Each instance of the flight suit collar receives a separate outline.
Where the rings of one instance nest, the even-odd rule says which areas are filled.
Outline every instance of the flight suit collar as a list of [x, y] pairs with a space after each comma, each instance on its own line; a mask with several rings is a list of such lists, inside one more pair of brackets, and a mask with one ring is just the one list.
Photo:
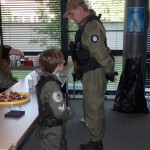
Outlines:
[[95, 14], [90, 13], [92, 14], [90, 14], [86, 17], [78, 24], [79, 28], [83, 26], [84, 26], [84, 25], [87, 21], [89, 17], [93, 16]]
[[56, 77], [57, 76], [53, 74], [45, 71], [44, 73], [43, 71], [43, 76], [46, 76], [44, 77], [49, 76], [50, 76], [57, 80], [59, 79]]

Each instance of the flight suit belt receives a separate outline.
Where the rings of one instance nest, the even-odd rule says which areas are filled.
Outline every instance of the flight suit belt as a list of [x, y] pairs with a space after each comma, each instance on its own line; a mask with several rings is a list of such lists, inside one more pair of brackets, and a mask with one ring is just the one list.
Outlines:
[[41, 126], [46, 127], [50, 127], [48, 128], [60, 126], [62, 125], [62, 121], [58, 119], [47, 119], [43, 121], [42, 121], [40, 125]]
[[94, 70], [101, 67], [101, 65], [95, 60], [90, 60], [86, 63], [82, 64], [79, 63], [78, 69], [82, 74], [87, 72], [91, 70]]

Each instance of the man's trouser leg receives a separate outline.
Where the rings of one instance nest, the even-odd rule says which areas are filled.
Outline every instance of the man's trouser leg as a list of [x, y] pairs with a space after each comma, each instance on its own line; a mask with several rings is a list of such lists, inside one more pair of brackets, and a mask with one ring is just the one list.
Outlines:
[[90, 71], [84, 74], [82, 82], [83, 86], [84, 102], [84, 108], [85, 118], [87, 122], [89, 128], [90, 140], [93, 141], [99, 141], [102, 139], [104, 132], [104, 95], [106, 91], [107, 81], [104, 73], [101, 69], [97, 69], [94, 71]]

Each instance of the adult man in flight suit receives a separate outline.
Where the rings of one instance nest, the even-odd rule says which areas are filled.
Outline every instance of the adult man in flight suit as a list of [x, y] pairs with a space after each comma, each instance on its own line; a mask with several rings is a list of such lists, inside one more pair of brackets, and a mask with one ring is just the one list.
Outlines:
[[81, 150], [103, 150], [102, 138], [104, 134], [104, 95], [106, 91], [108, 80], [114, 81], [115, 77], [114, 68], [114, 60], [111, 56], [108, 51], [106, 40], [106, 35], [105, 30], [102, 24], [99, 20], [99, 18], [92, 14], [83, 0], [69, 0], [66, 6], [66, 11], [63, 18], [67, 17], [72, 20], [78, 24], [79, 28], [76, 34], [75, 41], [75, 46], [74, 44], [76, 54], [77, 64], [77, 68], [76, 73], [81, 80], [83, 86], [84, 106], [83, 104], [84, 110], [84, 116], [86, 121], [88, 125], [90, 136], [90, 141], [86, 144], [81, 144], [80, 147]]

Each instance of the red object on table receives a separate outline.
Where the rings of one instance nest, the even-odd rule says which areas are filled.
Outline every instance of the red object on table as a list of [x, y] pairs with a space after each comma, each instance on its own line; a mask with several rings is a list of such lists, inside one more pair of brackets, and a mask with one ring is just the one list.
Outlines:
[[33, 66], [33, 61], [31, 60], [25, 60], [24, 62], [24, 66]]

